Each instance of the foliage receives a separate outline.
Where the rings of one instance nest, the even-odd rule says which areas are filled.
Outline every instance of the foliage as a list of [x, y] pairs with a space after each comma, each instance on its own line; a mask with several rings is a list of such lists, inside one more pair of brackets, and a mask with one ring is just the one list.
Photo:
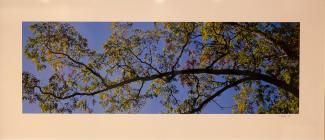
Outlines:
[[299, 113], [299, 23], [218, 23], [214, 22], [198, 23], [188, 22], [166, 23], [153, 23], [149, 29], [136, 28], [133, 23], [112, 23], [111, 29], [112, 33], [100, 51], [88, 47], [87, 41], [74, 27], [67, 23], [49, 22], [40, 22], [30, 26], [33, 35], [28, 38], [27, 44], [24, 48], [24, 55], [35, 63], [37, 70], [42, 71], [48, 69], [52, 70], [52, 74], [48, 81], [41, 81], [34, 75], [28, 72], [23, 71], [23, 99], [40, 105], [42, 112], [48, 112], [71, 113], [77, 109], [92, 114], [94, 106], [99, 105], [108, 113], [129, 112], [127, 113], [137, 112], [150, 100], [154, 98], [160, 99], [163, 113], [200, 113], [206, 105], [212, 102], [225, 91], [233, 89], [237, 93], [234, 97], [236, 103], [233, 107], [233, 113]]

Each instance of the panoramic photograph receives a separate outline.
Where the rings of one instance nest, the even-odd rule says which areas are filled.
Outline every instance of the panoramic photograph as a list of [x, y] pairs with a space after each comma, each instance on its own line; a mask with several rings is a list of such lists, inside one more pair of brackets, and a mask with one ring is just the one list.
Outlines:
[[300, 22], [22, 22], [22, 113], [87, 114], [225, 114], [299, 114], [299, 90]]

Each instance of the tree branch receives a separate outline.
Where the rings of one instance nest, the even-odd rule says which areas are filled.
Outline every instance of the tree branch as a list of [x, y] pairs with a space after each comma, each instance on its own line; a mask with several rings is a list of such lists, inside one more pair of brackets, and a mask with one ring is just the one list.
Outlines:
[[134, 53], [131, 49], [126, 49], [139, 61], [141, 61], [139, 62], [145, 64], [158, 73], [161, 73], [158, 69], [153, 66], [151, 66], [153, 65], [149, 63], [145, 61], [144, 61], [141, 59], [135, 54]]
[[225, 91], [233, 87], [238, 85], [239, 84], [249, 80], [253, 80], [252, 78], [246, 77], [248, 78], [244, 78], [234, 82], [226, 86], [219, 90], [211, 96], [209, 97], [201, 103], [198, 107], [193, 109], [189, 111], [184, 113], [185, 114], [190, 114], [194, 113], [199, 112], [211, 101], [216, 97], [220, 95]]
[[107, 86], [106, 80], [102, 77], [99, 73], [92, 69], [90, 67], [83, 63], [73, 59], [72, 57], [67, 54], [59, 52], [55, 52], [48, 48], [50, 52], [54, 54], [58, 54], [62, 55], [66, 57], [71, 61], [74, 63], [75, 63], [84, 67], [88, 70], [94, 75], [100, 79], [105, 86]]
[[176, 60], [176, 61], [172, 67], [172, 69], [170, 70], [174, 71], [180, 59], [181, 58], [186, 47], [190, 41], [191, 34], [194, 32], [195, 28], [193, 30], [187, 33], [186, 34], [185, 42], [181, 48], [182, 48], [180, 53]]
[[293, 93], [294, 96], [299, 97], [299, 88], [292, 85], [287, 84], [285, 81], [279, 80], [275, 78], [268, 75], [263, 74], [249, 71], [245, 70], [225, 69], [185, 69], [187, 70], [172, 71], [144, 77], [137, 77], [125, 80], [121, 82], [117, 83], [113, 83], [100, 90], [99, 90], [92, 92], [86, 93], [76, 92], [70, 95], [62, 97], [59, 97], [55, 95], [50, 93], [45, 93], [51, 95], [56, 98], [62, 99], [66, 99], [79, 95], [92, 96], [101, 92], [102, 92], [131, 83], [137, 81], [148, 81], [153, 80], [158, 78], [162, 78], [166, 76], [171, 76], [169, 75], [175, 76], [183, 74], [201, 74], [203, 73], [217, 75], [231, 75], [246, 76], [254, 80], [261, 80], [274, 85], [292, 93]]
[[209, 69], [212, 68], [214, 64], [227, 55], [229, 53], [225, 53], [223, 54], [214, 60], [210, 65], [205, 68]]

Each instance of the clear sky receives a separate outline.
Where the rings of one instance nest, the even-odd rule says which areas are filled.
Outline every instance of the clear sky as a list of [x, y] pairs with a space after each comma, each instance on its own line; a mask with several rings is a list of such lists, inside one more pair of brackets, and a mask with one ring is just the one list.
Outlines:
[[[106, 40], [110, 37], [111, 33], [110, 27], [112, 23], [108, 22], [69, 22], [69, 24], [73, 25], [77, 31], [85, 37], [88, 41], [88, 47], [96, 50], [97, 51], [103, 51], [102, 46]], [[27, 71], [33, 74], [42, 82], [46, 82], [51, 74], [52, 73], [51, 69], [47, 69], [43, 71], [37, 71], [34, 63], [27, 59], [22, 51], [23, 58], [22, 56], [23, 62], [23, 71]], [[159, 101], [159, 99], [154, 99], [148, 101], [146, 105], [143, 107], [139, 113], [147, 113], [145, 114], [160, 113], [162, 110], [162, 106]], [[231, 106], [235, 104], [233, 98], [234, 90], [228, 90], [214, 100], [221, 105], [226, 107]], [[221, 109], [218, 105], [211, 101], [204, 109], [201, 113], [213, 113], [222, 114], [231, 113], [231, 108], [227, 108]], [[34, 23], [31, 22], [23, 22], [22, 25], [23, 34], [22, 35], [22, 40], [23, 48], [27, 42], [28, 36], [32, 36], [32, 32], [29, 30], [28, 26]], [[24, 101], [23, 104], [23, 113], [40, 113], [41, 111], [38, 104], [30, 104]], [[153, 23], [139, 23], [134, 24], [135, 28], [146, 29], [151, 28]], [[100, 113], [104, 110], [99, 106], [94, 106], [94, 113]], [[77, 111], [73, 113], [83, 113], [78, 111]], [[181, 88], [179, 92], [182, 92]]]

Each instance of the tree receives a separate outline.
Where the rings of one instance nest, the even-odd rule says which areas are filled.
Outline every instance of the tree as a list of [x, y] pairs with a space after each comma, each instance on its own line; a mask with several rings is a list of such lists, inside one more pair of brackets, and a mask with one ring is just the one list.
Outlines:
[[298, 113], [299, 106], [299, 23], [217, 23], [213, 22], [199, 23], [187, 22], [167, 23], [154, 23], [151, 29], [134, 28], [133, 23], [112, 23], [112, 34], [102, 47], [104, 51], [97, 51], [87, 46], [87, 40], [72, 26], [67, 23], [49, 22], [40, 22], [29, 26], [34, 35], [29, 37], [27, 44], [24, 48], [24, 53], [26, 57], [32, 60], [39, 71], [46, 69], [52, 69], [52, 74], [48, 81], [39, 81], [36, 75], [23, 71], [23, 100], [38, 104], [43, 112], [49, 112], [72, 113], [76, 108], [91, 113], [93, 105], [100, 104], [108, 112], [112, 113], [121, 112], [138, 112], [149, 99], [160, 98], [162, 106], [161, 110], [165, 113], [200, 113], [208, 103], [216, 103], [214, 99], [231, 89], [237, 92], [234, 98], [237, 104], [232, 107], [234, 113]]

